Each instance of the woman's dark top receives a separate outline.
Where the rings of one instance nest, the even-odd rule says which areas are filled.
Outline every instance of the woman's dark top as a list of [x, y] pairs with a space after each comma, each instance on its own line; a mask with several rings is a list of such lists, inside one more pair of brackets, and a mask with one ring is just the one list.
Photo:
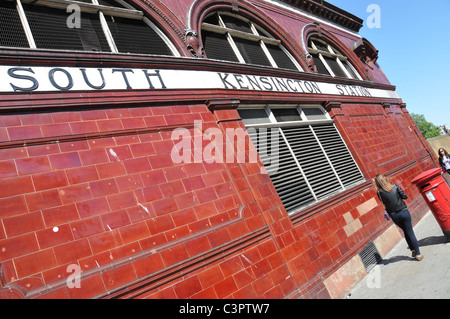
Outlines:
[[383, 190], [378, 191], [378, 195], [385, 207], [387, 212], [390, 214], [399, 212], [407, 208], [406, 204], [403, 200], [407, 199], [408, 197], [407, 196], [397, 184], [393, 184], [394, 188], [391, 192], [387, 192]]

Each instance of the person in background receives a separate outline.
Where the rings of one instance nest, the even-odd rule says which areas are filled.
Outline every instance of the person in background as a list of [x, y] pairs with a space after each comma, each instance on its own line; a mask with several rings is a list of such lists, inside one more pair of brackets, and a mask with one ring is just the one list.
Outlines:
[[446, 171], [449, 175], [450, 173], [450, 157], [448, 153], [445, 149], [441, 148], [438, 150], [439, 164], [445, 174]]
[[411, 215], [404, 200], [408, 198], [401, 188], [396, 184], [392, 184], [384, 174], [377, 175], [373, 181], [379, 198], [384, 205], [387, 212], [395, 224], [403, 230], [408, 246], [412, 253], [412, 257], [420, 261], [424, 258], [421, 254], [418, 242], [413, 229]]

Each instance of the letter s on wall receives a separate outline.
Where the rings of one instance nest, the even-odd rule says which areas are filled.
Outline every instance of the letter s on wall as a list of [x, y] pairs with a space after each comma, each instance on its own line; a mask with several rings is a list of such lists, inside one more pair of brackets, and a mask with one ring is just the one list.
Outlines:
[[8, 69], [8, 75], [13, 78], [18, 79], [24, 80], [28, 80], [32, 82], [32, 86], [27, 88], [17, 86], [11, 83], [10, 84], [14, 91], [32, 91], [36, 90], [39, 86], [39, 82], [33, 77], [32, 76], [16, 74], [15, 72], [18, 71], [24, 71], [29, 72], [33, 74], [35, 74], [35, 73], [31, 68], [27, 68], [15, 67], [16, 68], [12, 68]]

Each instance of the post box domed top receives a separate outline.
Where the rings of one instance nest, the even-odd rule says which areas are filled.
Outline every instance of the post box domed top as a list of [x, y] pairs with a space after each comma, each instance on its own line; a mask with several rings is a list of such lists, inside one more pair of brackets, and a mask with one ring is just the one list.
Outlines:
[[437, 168], [436, 169], [432, 169], [425, 172], [424, 172], [412, 180], [412, 183], [418, 185], [416, 186], [420, 186], [427, 183], [433, 179], [441, 174], [442, 170], [443, 169]]

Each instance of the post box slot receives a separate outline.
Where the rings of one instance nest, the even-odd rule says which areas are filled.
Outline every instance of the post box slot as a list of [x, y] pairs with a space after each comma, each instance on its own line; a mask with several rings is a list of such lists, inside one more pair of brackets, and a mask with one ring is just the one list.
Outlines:
[[430, 186], [431, 184], [432, 183], [428, 183], [424, 185], [419, 188], [423, 189]]

